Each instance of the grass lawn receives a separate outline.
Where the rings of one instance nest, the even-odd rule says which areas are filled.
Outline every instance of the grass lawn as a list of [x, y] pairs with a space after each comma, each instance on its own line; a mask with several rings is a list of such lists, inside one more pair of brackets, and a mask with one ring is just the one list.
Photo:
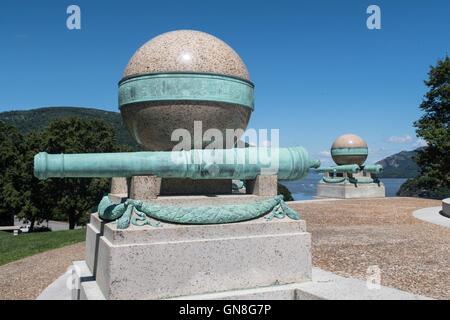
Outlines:
[[29, 233], [22, 233], [17, 236], [15, 236], [11, 233], [0, 231], [0, 266], [10, 262], [21, 259], [34, 254], [76, 243], [81, 242], [85, 240], [85, 234], [86, 230], [82, 228], [83, 229], [48, 232]]

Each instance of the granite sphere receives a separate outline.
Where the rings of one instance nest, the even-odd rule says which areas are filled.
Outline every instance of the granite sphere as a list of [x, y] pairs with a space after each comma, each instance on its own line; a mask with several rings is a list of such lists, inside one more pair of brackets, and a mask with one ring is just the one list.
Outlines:
[[235, 51], [223, 41], [207, 33], [193, 30], [177, 30], [161, 34], [151, 39], [135, 52], [125, 69], [123, 74], [123, 78], [140, 74], [164, 72], [187, 71], [213, 73], [228, 75], [250, 80], [250, 76], [244, 63]]
[[[240, 104], [220, 101], [178, 100], [162, 100], [158, 101], [141, 101], [120, 106], [123, 121], [133, 138], [147, 150], [156, 151], [170, 151], [179, 141], [171, 141], [172, 132], [176, 129], [187, 129], [193, 135], [194, 121], [202, 121], [203, 134], [207, 129], [214, 128], [220, 130], [224, 136], [226, 129], [246, 129], [253, 109]], [[149, 74], [174, 73], [188, 73], [221, 75], [242, 80], [251, 84], [249, 74], [244, 63], [235, 51], [223, 41], [207, 33], [191, 30], [178, 30], [162, 34], [148, 41], [133, 55], [125, 69], [122, 80]], [[209, 143], [205, 142], [203, 147]]]
[[362, 165], [367, 158], [368, 154], [368, 148], [366, 142], [360, 137], [354, 134], [344, 134], [337, 138], [332, 145], [331, 150], [331, 154], [334, 161], [337, 165], [342, 165], [355, 164]]

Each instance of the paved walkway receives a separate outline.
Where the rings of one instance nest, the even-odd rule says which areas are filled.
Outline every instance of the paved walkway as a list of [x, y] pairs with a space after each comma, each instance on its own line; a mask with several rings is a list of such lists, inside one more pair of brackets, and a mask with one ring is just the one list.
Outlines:
[[46, 288], [40, 294], [35, 300], [72, 300], [72, 293], [71, 288], [72, 278], [72, 274], [70, 271], [64, 273]]
[[450, 228], [450, 218], [443, 215], [442, 212], [442, 208], [443, 207], [439, 206], [437, 207], [433, 207], [420, 209], [413, 212], [413, 216], [424, 221], [425, 221]]

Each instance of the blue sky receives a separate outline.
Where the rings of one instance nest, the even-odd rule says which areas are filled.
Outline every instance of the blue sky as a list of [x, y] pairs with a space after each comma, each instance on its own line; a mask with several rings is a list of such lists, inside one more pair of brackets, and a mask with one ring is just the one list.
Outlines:
[[[117, 84], [129, 59], [142, 44], [161, 33], [178, 29], [196, 29], [215, 35], [230, 45], [243, 59], [255, 84], [255, 110], [249, 124], [251, 128], [279, 128], [281, 146], [302, 145], [314, 156], [329, 164], [327, 152], [335, 138], [344, 133], [355, 133], [364, 138], [370, 149], [369, 163], [401, 150], [412, 150], [419, 144], [412, 123], [422, 115], [418, 107], [427, 88], [423, 83], [430, 66], [446, 55], [450, 40], [450, 1], [236, 1], [147, 1], [62, 1], [19, 1], [1, 0], [0, 8], [0, 112], [50, 106], [70, 106], [93, 107], [117, 112]], [[68, 30], [66, 26], [66, 8], [74, 3], [81, 8], [81, 30]], [[381, 8], [381, 30], [369, 30], [366, 25], [367, 7], [374, 4]]]

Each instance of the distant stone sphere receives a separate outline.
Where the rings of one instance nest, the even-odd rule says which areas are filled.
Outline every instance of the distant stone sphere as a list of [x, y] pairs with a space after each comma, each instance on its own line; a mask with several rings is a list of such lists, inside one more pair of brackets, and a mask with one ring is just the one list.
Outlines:
[[344, 165], [355, 164], [362, 165], [367, 158], [368, 154], [368, 148], [366, 142], [360, 137], [356, 135], [352, 134], [344, 134], [336, 139], [332, 145], [331, 150], [331, 154], [334, 161], [337, 165]]
[[[132, 137], [146, 150], [159, 151], [170, 151], [179, 141], [172, 141], [172, 133], [177, 129], [185, 129], [194, 137], [194, 121], [201, 121], [202, 131], [214, 128], [222, 132], [225, 141], [226, 129], [246, 129], [254, 106], [254, 86], [244, 63], [234, 50], [223, 41], [207, 33], [191, 30], [179, 30], [165, 33], [153, 38], [136, 51], [126, 67], [119, 85], [119, 106], [123, 120]], [[203, 142], [202, 147], [210, 143]], [[192, 140], [191, 148], [195, 147]]]

